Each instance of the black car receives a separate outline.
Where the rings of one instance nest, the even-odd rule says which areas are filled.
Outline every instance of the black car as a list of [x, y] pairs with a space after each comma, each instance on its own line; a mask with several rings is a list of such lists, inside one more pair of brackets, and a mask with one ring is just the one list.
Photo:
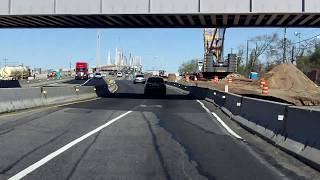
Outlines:
[[166, 88], [165, 81], [160, 77], [149, 77], [146, 82], [144, 90], [144, 94], [147, 95], [153, 94], [154, 95], [166, 95]]

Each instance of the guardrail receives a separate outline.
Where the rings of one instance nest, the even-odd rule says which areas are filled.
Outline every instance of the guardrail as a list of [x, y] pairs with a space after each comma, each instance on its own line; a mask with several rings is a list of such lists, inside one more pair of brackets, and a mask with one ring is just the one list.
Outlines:
[[259, 135], [269, 142], [290, 153], [320, 171], [320, 110], [314, 110], [293, 106], [289, 104], [281, 103], [242, 96], [234, 94], [206, 88], [202, 88], [194, 86], [186, 86], [178, 83], [168, 82], [167, 84], [189, 91], [190, 94], [197, 98], [206, 99], [220, 107], [223, 112], [224, 112], [243, 127]]

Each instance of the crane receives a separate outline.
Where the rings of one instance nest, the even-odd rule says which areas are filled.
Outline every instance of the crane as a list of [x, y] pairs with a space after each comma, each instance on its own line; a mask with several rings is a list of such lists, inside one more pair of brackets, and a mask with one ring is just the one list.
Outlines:
[[237, 61], [236, 55], [232, 54], [228, 54], [228, 59], [225, 60], [223, 56], [224, 42], [226, 30], [226, 28], [206, 28], [203, 30], [204, 46], [204, 57], [202, 73], [203, 77], [207, 78], [211, 78], [216, 75], [222, 77], [226, 76], [227, 75], [236, 71]]

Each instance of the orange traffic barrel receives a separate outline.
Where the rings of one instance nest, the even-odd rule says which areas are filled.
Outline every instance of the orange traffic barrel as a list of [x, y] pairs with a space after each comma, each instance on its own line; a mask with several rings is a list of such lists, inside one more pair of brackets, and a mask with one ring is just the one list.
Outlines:
[[264, 95], [268, 95], [269, 93], [269, 89], [268, 84], [264, 84], [264, 85], [262, 89], [262, 94]]
[[263, 89], [263, 88], [266, 84], [266, 81], [263, 79], [261, 79], [260, 84], [260, 88]]
[[232, 78], [228, 78], [228, 81], [226, 82], [231, 83], [233, 82], [233, 79]]

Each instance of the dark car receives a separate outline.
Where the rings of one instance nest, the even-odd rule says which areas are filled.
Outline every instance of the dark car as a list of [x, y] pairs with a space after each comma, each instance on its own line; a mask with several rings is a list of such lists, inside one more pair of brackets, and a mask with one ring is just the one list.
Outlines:
[[144, 94], [147, 95], [153, 94], [156, 95], [166, 95], [166, 86], [164, 81], [163, 78], [159, 77], [149, 77], [146, 82], [144, 90]]

